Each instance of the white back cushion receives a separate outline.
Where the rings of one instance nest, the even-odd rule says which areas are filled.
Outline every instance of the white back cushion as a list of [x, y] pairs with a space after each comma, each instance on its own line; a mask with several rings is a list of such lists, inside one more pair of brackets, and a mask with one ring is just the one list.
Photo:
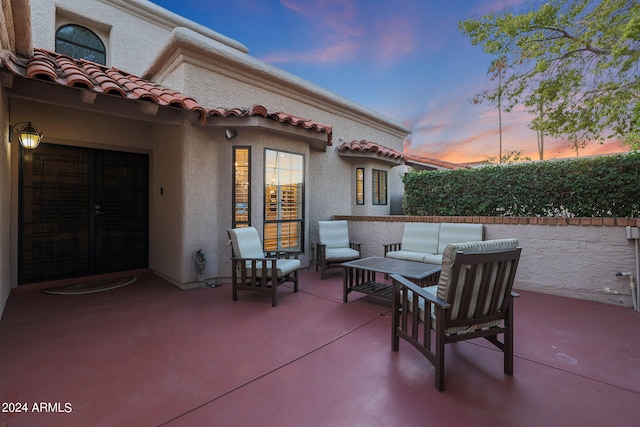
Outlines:
[[335, 221], [319, 221], [319, 229], [320, 243], [325, 244], [329, 248], [342, 248], [349, 247], [350, 241], [348, 231], [348, 224], [346, 220], [339, 220]]
[[404, 251], [411, 251], [436, 254], [438, 249], [438, 239], [440, 227], [440, 223], [429, 223], [407, 222], [404, 227], [404, 231], [401, 244], [401, 249]]
[[441, 254], [449, 244], [456, 243], [460, 243], [483, 240], [483, 224], [451, 223], [442, 223], [440, 226], [439, 240], [438, 244], [437, 253]]
[[263, 258], [265, 257], [260, 238], [257, 231], [254, 227], [246, 227], [244, 228], [238, 228], [229, 230], [232, 245], [235, 256], [239, 258]]

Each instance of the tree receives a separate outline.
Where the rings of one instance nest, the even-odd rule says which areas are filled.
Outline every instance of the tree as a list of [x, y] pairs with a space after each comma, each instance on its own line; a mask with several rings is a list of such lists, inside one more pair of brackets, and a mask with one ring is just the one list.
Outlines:
[[491, 80], [498, 79], [498, 86], [496, 91], [497, 104], [499, 120], [499, 163], [502, 163], [502, 143], [503, 139], [502, 126], [502, 90], [503, 78], [505, 75], [507, 66], [506, 59], [504, 55], [492, 62], [489, 72], [492, 74]]
[[625, 141], [633, 148], [634, 140], [640, 145], [640, 0], [550, 0], [534, 10], [515, 15], [509, 8], [479, 18], [459, 22], [459, 29], [475, 45], [482, 45], [485, 51], [495, 57], [504, 57], [511, 73], [501, 88], [484, 92], [477, 97], [488, 100], [495, 99], [498, 89], [506, 112], [521, 104], [538, 115], [531, 127], [541, 135], [566, 137], [576, 149], [587, 141], [603, 142], [606, 138], [617, 137]]

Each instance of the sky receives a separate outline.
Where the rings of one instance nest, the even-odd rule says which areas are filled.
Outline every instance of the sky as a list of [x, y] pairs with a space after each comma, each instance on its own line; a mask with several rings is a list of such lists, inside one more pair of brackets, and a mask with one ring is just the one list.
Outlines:
[[[474, 96], [495, 85], [487, 73], [493, 57], [484, 53], [481, 46], [475, 46], [458, 30], [458, 22], [470, 18], [479, 18], [492, 11], [513, 7], [515, 12], [530, 6], [531, 0], [247, 0], [240, 1], [201, 0], [151, 0], [156, 4], [244, 44], [253, 57], [289, 72], [404, 124], [413, 132], [405, 139], [405, 151], [411, 154], [457, 163], [480, 162], [499, 155], [499, 139], [498, 110], [491, 106], [471, 103]], [[535, 161], [539, 158], [536, 134], [527, 127], [532, 118], [521, 110], [502, 114], [502, 153], [517, 152]], [[578, 155], [567, 141], [545, 137], [544, 159], [572, 157]], [[578, 154], [584, 156], [626, 151], [617, 140], [603, 143], [589, 142]]]

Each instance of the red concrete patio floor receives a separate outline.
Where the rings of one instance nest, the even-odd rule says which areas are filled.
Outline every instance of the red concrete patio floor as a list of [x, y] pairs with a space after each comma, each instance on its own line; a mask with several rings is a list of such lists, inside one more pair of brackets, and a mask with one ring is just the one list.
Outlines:
[[[62, 296], [33, 292], [10, 295], [0, 326], [0, 426], [471, 426], [640, 426], [640, 314], [628, 308], [526, 292], [515, 303], [515, 376], [503, 375], [501, 354], [480, 340], [448, 345], [446, 359], [446, 392], [435, 391], [432, 366], [414, 348], [402, 341], [398, 354], [390, 350], [390, 305], [368, 297], [352, 296], [348, 304], [342, 302], [341, 270], [335, 268], [323, 282], [316, 272], [302, 272], [298, 294], [283, 286], [279, 291], [279, 307], [272, 308], [268, 297], [245, 292], [233, 303], [230, 285], [182, 292], [152, 274], [144, 275], [127, 287], [90, 295]], [[16, 404], [25, 409], [27, 413], [16, 413]]]

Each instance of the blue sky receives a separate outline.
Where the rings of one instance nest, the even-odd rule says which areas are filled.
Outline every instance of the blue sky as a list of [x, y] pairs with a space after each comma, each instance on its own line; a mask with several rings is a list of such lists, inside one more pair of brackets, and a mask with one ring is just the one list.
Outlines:
[[[244, 44], [253, 57], [278, 67], [403, 123], [413, 131], [405, 142], [405, 150], [413, 154], [455, 162], [483, 161], [487, 156], [498, 156], [499, 146], [497, 110], [488, 106], [471, 104], [470, 100], [478, 93], [495, 85], [486, 74], [492, 59], [480, 46], [474, 46], [458, 31], [458, 21], [477, 17], [508, 6], [522, 8], [534, 0], [252, 0], [235, 1], [181, 0], [152, 0], [152, 2]], [[503, 154], [509, 151], [519, 151], [533, 159], [538, 159], [536, 134], [526, 127], [530, 119], [524, 112], [503, 113]], [[545, 158], [570, 157], [577, 155], [565, 141], [546, 138], [545, 143]], [[581, 156], [625, 150], [615, 141], [605, 144], [591, 143], [579, 152]]]

